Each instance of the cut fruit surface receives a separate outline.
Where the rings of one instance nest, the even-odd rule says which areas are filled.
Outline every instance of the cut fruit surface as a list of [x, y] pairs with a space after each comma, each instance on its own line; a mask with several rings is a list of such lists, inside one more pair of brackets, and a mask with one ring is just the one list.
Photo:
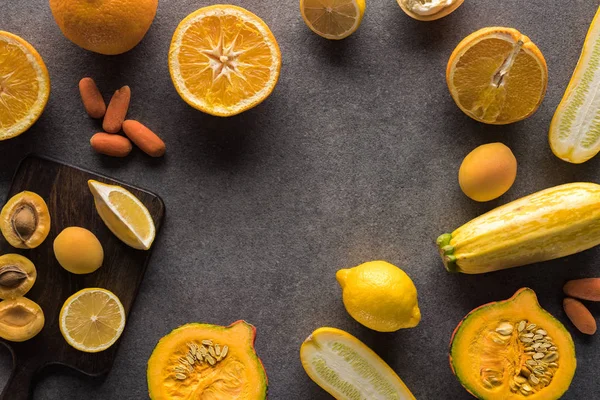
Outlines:
[[382, 400], [414, 400], [415, 398], [410, 391], [394, 371], [376, 354], [358, 339], [344, 331], [338, 329], [324, 327], [316, 330], [309, 336], [301, 346], [300, 355], [303, 367], [311, 379], [338, 400], [353, 400], [357, 399]]
[[499, 27], [483, 28], [468, 36], [459, 44], [450, 57], [446, 73], [446, 78], [452, 97], [461, 110], [477, 121], [492, 124], [509, 124], [526, 118], [534, 113], [542, 102], [546, 92], [548, 72], [544, 57], [535, 44], [515, 29]]
[[19, 135], [31, 127], [43, 112], [50, 94], [50, 78], [46, 67], [39, 53], [27, 42], [21, 38], [8, 32], [0, 31], [0, 140], [10, 139]]
[[339, 40], [347, 37], [356, 31], [359, 27], [363, 18], [366, 6], [365, 0], [300, 0], [300, 6], [302, 17], [309, 28], [318, 35], [328, 39]]
[[565, 161], [573, 163], [582, 163], [594, 157], [600, 150], [600, 7], [593, 20], [586, 37], [581, 55], [575, 70], [561, 102], [556, 111], [550, 127], [549, 140], [552, 151], [558, 157]]
[[173, 82], [178, 93], [191, 106], [206, 113], [218, 116], [231, 116], [247, 110], [259, 104], [271, 94], [278, 80], [281, 66], [281, 54], [276, 40], [269, 28], [260, 18], [245, 9], [230, 5], [216, 5], [202, 8], [186, 17], [178, 26], [173, 37], [169, 53], [169, 68]]
[[107, 349], [115, 343], [121, 335], [125, 326], [125, 312], [122, 304], [115, 294], [105, 289], [97, 288], [90, 288], [79, 291], [66, 300], [60, 312], [59, 322], [62, 335], [69, 344], [76, 349], [85, 352], [99, 352]]
[[268, 383], [264, 368], [254, 349], [255, 329], [252, 325], [244, 321], [237, 321], [228, 327], [208, 324], [192, 323], [177, 328], [159, 341], [148, 362], [147, 376], [149, 395], [152, 400], [171, 400], [175, 399], [188, 400], [196, 399], [209, 400], [234, 399], [245, 400], [266, 400]]
[[534, 291], [524, 287], [508, 300], [486, 304], [470, 312], [457, 327], [451, 341], [449, 358], [452, 370], [465, 389], [479, 399], [486, 400], [515, 400], [527, 398], [533, 400], [557, 400], [569, 389], [576, 367], [575, 348], [570, 334], [562, 324], [540, 306]]
[[110, 230], [122, 241], [126, 244], [134, 248], [144, 250], [148, 250], [154, 241], [156, 232], [154, 222], [148, 210], [141, 201], [125, 188], [119, 186], [106, 184], [93, 180], [89, 180], [88, 185], [94, 197], [96, 208], [100, 216]]

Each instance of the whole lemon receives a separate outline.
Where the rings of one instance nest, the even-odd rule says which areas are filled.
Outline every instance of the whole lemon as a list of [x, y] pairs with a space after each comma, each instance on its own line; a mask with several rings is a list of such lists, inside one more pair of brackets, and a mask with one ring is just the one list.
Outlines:
[[343, 290], [343, 301], [347, 311], [352, 317], [365, 326], [378, 332], [393, 332], [403, 328], [411, 328], [417, 326], [421, 318], [417, 297], [417, 289], [409, 276], [399, 268], [385, 261], [372, 261], [360, 265], [354, 268], [339, 270], [336, 274], [336, 278]]
[[501, 143], [490, 143], [478, 147], [466, 156], [461, 165], [459, 171], [459, 184], [463, 192], [470, 198], [476, 201], [483, 202], [492, 200], [498, 198], [510, 189], [516, 179], [517, 169], [517, 161], [510, 148]]
[[50, 8], [59, 27], [65, 36], [75, 44], [87, 50], [107, 55], [115, 55], [129, 51], [139, 43], [146, 34], [156, 14], [158, 0], [49, 0]]
[[86, 229], [78, 227], [68, 227], [61, 232], [56, 238], [53, 245], [56, 258], [60, 265], [69, 272], [76, 274], [86, 274], [94, 272], [102, 265], [104, 256], [102, 245], [94, 234]]

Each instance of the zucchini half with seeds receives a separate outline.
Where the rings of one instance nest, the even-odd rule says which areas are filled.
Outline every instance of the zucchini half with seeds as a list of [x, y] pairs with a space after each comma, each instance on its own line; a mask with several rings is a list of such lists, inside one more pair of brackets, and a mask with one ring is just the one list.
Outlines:
[[436, 241], [444, 264], [448, 272], [459, 272], [469, 274], [479, 274], [550, 260], [574, 254], [588, 249], [600, 244], [600, 185], [592, 183], [571, 183], [547, 189], [522, 198], [497, 208], [467, 223], [453, 232], [441, 235]]

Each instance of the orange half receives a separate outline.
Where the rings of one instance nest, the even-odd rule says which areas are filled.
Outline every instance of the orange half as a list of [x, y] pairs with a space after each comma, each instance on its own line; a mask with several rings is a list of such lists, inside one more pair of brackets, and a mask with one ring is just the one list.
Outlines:
[[513, 28], [493, 27], [482, 29], [468, 36], [456, 47], [449, 60], [446, 73], [446, 78], [451, 95], [460, 109], [475, 120], [490, 124], [509, 124], [529, 117], [538, 109], [546, 93], [548, 74], [547, 66], [543, 55], [536, 45], [526, 36]]
[[50, 78], [46, 67], [40, 55], [30, 44], [20, 37], [5, 31], [0, 31], [0, 140], [10, 139], [19, 135], [31, 127], [43, 112], [50, 94]]
[[281, 53], [276, 40], [269, 28], [259, 17], [242, 8], [229, 5], [216, 5], [202, 8], [186, 17], [178, 26], [173, 37], [169, 54], [169, 68], [173, 82], [178, 93], [192, 107], [212, 115], [221, 116], [231, 116], [247, 110], [257, 105], [267, 98], [274, 89], [279, 77], [281, 65]]

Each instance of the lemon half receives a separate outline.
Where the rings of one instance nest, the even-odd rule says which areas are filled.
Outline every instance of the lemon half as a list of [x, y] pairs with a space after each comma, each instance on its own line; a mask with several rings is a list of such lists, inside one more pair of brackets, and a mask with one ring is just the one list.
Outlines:
[[80, 351], [92, 353], [106, 350], [116, 342], [123, 332], [125, 325], [125, 311], [121, 302], [115, 294], [105, 289], [97, 288], [88, 288], [77, 292], [66, 300], [61, 310], [59, 318], [59, 327], [64, 338], [71, 346]]

